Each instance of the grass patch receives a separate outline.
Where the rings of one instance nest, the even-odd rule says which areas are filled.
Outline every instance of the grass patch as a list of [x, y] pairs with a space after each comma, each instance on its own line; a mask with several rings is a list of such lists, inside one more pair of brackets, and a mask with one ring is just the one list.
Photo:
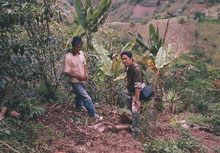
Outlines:
[[197, 124], [196, 125], [204, 126], [208, 123], [210, 122], [210, 118], [202, 115], [203, 114], [194, 114], [189, 113], [182, 115], [181, 118], [186, 120], [187, 123], [191, 125]]
[[151, 140], [148, 142], [144, 144], [144, 151], [147, 153], [160, 153], [164, 152], [169, 153], [167, 152], [178, 153], [195, 152], [200, 152], [200, 153], [204, 152], [204, 149], [199, 142], [195, 139], [188, 133], [182, 133], [182, 135], [176, 139], [170, 138], [172, 139], [161, 139]]
[[220, 20], [210, 19], [201, 19], [200, 18], [199, 23], [220, 23]]

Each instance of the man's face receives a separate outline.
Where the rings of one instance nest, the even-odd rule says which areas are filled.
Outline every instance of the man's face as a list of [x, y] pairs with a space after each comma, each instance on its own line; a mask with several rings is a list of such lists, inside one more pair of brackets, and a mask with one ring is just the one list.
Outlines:
[[124, 65], [128, 67], [129, 66], [133, 63], [132, 58], [130, 58], [126, 55], [124, 55], [126, 54], [122, 55], [122, 62]]
[[77, 53], [79, 53], [80, 49], [81, 51], [82, 45], [83, 44], [74, 44], [73, 47], [73, 51]]

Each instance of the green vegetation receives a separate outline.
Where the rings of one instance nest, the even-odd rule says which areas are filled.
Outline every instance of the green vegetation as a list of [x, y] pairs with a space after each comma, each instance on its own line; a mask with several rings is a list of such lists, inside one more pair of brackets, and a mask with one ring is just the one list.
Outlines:
[[93, 0], [88, 0], [84, 3], [86, 4], [84, 6], [83, 3], [81, 0], [74, 0], [74, 6], [76, 10], [77, 15], [75, 20], [78, 25], [80, 25], [76, 31], [74, 35], [79, 35], [80, 32], [83, 27], [84, 31], [81, 35], [86, 35], [87, 41], [87, 53], [90, 47], [91, 49], [91, 45], [92, 33], [93, 33], [97, 32], [99, 27], [104, 23], [108, 15], [108, 9], [110, 8], [112, 1], [110, 0], [101, 0], [98, 9], [95, 9], [95, 7], [92, 1]]
[[201, 144], [198, 143], [195, 139], [190, 136], [182, 136], [174, 140], [173, 138], [169, 139], [160, 139], [152, 140], [144, 145], [145, 147], [144, 151], [147, 153], [158, 153], [162, 152], [171, 153], [177, 153], [194, 152], [204, 152], [204, 150], [205, 149], [201, 148]]
[[[219, 28], [220, 22], [218, 13], [218, 19], [209, 19], [204, 12], [196, 11], [187, 17], [191, 20], [197, 20], [194, 32], [194, 44], [187, 54], [183, 53], [176, 61], [176, 50], [172, 50], [171, 46], [165, 47], [166, 35], [169, 28], [169, 19], [162, 36], [156, 23], [149, 16], [149, 38], [143, 38], [139, 33], [131, 32], [132, 40], [125, 31], [108, 26], [103, 26], [106, 21], [110, 9], [116, 10], [126, 3], [128, 13], [121, 12], [121, 19], [128, 21], [133, 12], [129, 6], [138, 4], [149, 7], [158, 6], [154, 13], [163, 18], [175, 17], [176, 13], [170, 10], [176, 1], [170, 0], [160, 15], [163, 1], [151, 2], [139, 0], [126, 2], [125, 0], [117, 1], [111, 6], [112, 0], [102, 0], [93, 4], [92, 0], [81, 1], [75, 0], [73, 4], [76, 10], [75, 23], [68, 21], [65, 17], [66, 13], [61, 10], [54, 0], [37, 1], [33, 0], [26, 1], [0, 0], [0, 108], [6, 106], [6, 112], [0, 114], [0, 133], [0, 151], [7, 152], [54, 152], [49, 144], [56, 138], [61, 139], [69, 135], [64, 131], [55, 131], [54, 128], [45, 129], [43, 123], [37, 121], [47, 112], [47, 106], [58, 106], [62, 103], [74, 104], [74, 97], [66, 77], [62, 73], [63, 55], [70, 49], [69, 42], [73, 35], [81, 35], [87, 42], [87, 48], [83, 45], [83, 50], [90, 48], [90, 52], [85, 52], [88, 64], [89, 78], [87, 88], [94, 102], [98, 103], [103, 107], [116, 105], [121, 113], [128, 113], [125, 95], [125, 75], [119, 53], [124, 50], [132, 50], [136, 60], [143, 68], [149, 82], [154, 85], [155, 93], [154, 99], [143, 105], [143, 117], [142, 131], [149, 140], [145, 142], [145, 152], [203, 152], [201, 145], [187, 132], [180, 127], [175, 125], [178, 118], [173, 118], [171, 128], [176, 128], [184, 131], [177, 138], [165, 139], [158, 138], [150, 139], [151, 133], [147, 119], [154, 120], [146, 113], [150, 110], [153, 100], [156, 108], [162, 112], [165, 108], [169, 113], [177, 115], [182, 112], [186, 113], [179, 118], [186, 120], [187, 124], [194, 126], [201, 126], [209, 129], [212, 134], [220, 134], [220, 72], [219, 65], [220, 33]], [[80, 125], [88, 124], [87, 119], [76, 117], [72, 121]], [[181, 13], [187, 13], [189, 1], [180, 6]], [[189, 23], [182, 16], [177, 22], [183, 26]], [[131, 28], [137, 28], [139, 24], [134, 21], [127, 25]], [[39, 138], [40, 131], [48, 131], [43, 140]], [[20, 115], [16, 117], [11, 115], [9, 111], [15, 111]], [[220, 0], [208, 0], [215, 5]], [[204, 4], [207, 0], [196, 1]], [[216, 147], [215, 152], [219, 152], [220, 148]]]

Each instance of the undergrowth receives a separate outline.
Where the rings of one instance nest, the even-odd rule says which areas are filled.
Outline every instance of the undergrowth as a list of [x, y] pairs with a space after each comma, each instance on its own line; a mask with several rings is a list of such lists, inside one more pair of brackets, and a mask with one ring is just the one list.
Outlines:
[[194, 138], [187, 132], [183, 132], [179, 137], [175, 139], [171, 137], [170, 139], [157, 139], [151, 140], [148, 142], [144, 144], [144, 149], [145, 153], [185, 153], [198, 152], [202, 153], [205, 152], [205, 151], [199, 142]]

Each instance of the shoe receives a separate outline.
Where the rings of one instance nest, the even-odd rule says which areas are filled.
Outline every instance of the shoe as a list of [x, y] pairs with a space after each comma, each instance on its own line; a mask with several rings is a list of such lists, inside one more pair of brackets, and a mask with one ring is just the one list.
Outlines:
[[102, 117], [97, 114], [95, 114], [94, 118], [97, 120], [103, 120], [103, 117]]

